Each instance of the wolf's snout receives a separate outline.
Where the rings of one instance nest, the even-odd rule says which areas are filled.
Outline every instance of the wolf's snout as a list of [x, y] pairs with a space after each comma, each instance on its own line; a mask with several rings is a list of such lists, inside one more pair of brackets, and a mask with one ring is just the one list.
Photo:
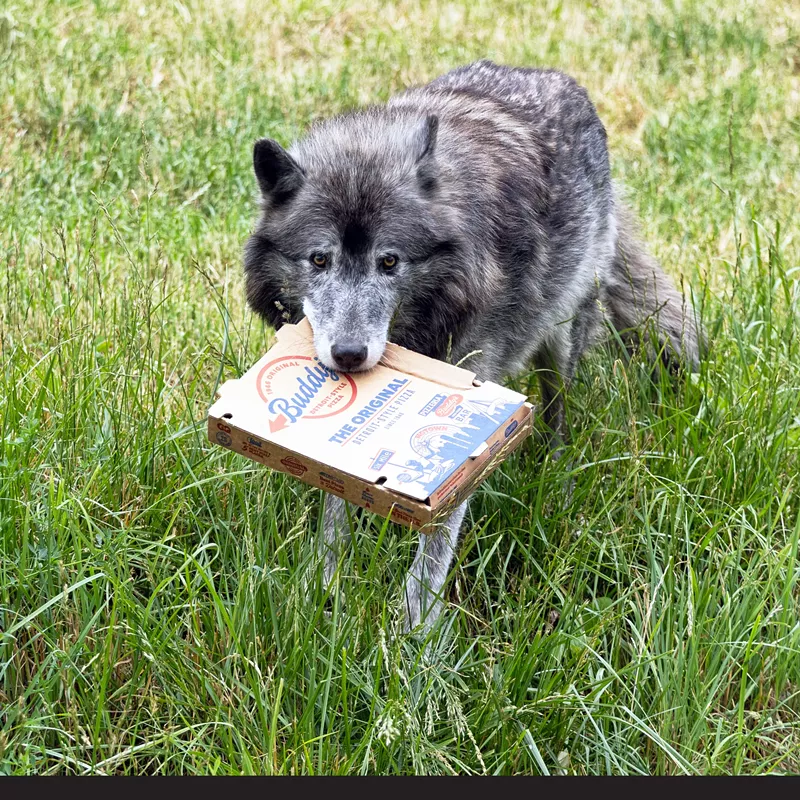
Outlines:
[[358, 343], [353, 341], [345, 341], [333, 345], [331, 349], [331, 354], [338, 367], [345, 372], [349, 372], [354, 371], [360, 368], [367, 358], [368, 350], [367, 346]]

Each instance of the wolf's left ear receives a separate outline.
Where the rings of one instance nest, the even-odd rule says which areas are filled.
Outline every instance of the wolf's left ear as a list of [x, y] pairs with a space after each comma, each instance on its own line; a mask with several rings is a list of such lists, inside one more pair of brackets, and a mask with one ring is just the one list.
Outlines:
[[303, 170], [285, 149], [273, 140], [264, 138], [255, 142], [253, 153], [253, 159], [254, 171], [263, 195], [275, 205], [285, 201], [299, 189], [303, 182], [305, 177]]
[[413, 140], [416, 159], [417, 163], [433, 154], [435, 149], [439, 124], [438, 116], [434, 115], [429, 115], [420, 122], [415, 130]]
[[433, 157], [436, 145], [439, 123], [437, 115], [429, 115], [421, 121], [414, 133], [413, 141], [416, 160], [416, 169], [418, 182], [421, 189], [425, 194], [430, 195], [435, 194], [438, 183], [438, 170], [436, 161]]

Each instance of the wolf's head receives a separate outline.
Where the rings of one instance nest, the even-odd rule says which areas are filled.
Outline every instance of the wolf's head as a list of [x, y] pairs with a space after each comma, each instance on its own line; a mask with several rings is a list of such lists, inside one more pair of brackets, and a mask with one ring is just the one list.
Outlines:
[[432, 258], [451, 248], [446, 211], [437, 195], [438, 172], [436, 155], [437, 117], [390, 115], [385, 109], [336, 118], [316, 127], [288, 152], [269, 138], [254, 143], [254, 170], [263, 198], [261, 219], [246, 248], [245, 265], [249, 305], [274, 325], [306, 315], [313, 327], [318, 358], [327, 366], [347, 372], [369, 369], [381, 359], [393, 319], [407, 300], [433, 291]]

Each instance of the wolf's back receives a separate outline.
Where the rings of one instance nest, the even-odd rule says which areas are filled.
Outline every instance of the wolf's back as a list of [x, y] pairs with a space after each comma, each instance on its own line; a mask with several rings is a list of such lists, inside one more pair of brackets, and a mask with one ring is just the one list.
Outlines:
[[[552, 149], [553, 163], [548, 190], [551, 198], [558, 197], [562, 186], [577, 188], [573, 176], [579, 172], [589, 179], [593, 190], [608, 203], [608, 212], [614, 219], [616, 242], [610, 270], [599, 276], [608, 319], [625, 340], [655, 338], [655, 347], [666, 362], [678, 359], [692, 370], [698, 366], [702, 334], [693, 309], [636, 235], [636, 225], [633, 215], [620, 200], [611, 183], [605, 131], [586, 90], [571, 77], [558, 71], [501, 66], [489, 61], [480, 61], [449, 72], [422, 88], [434, 92], [454, 92], [479, 101], [484, 98], [496, 101], [529, 124], [540, 141]], [[595, 200], [594, 209], [598, 213], [602, 204]], [[578, 198], [568, 193], [567, 197], [572, 203]]]
[[566, 105], [576, 106], [585, 104], [589, 109], [593, 109], [586, 90], [571, 77], [557, 70], [506, 66], [483, 60], [453, 70], [435, 79], [426, 87], [435, 90], [447, 89], [467, 92], [479, 96], [492, 97], [512, 107], [528, 108], [539, 106], [542, 112], [554, 111]]

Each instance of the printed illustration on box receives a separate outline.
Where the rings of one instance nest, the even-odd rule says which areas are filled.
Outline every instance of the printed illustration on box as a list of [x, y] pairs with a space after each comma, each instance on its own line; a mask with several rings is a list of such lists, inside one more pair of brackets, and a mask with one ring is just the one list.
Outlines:
[[484, 441], [519, 407], [520, 403], [509, 403], [500, 398], [488, 401], [464, 401], [462, 395], [437, 395], [438, 402], [426, 413], [426, 409], [420, 412], [420, 417], [441, 409], [451, 397], [460, 399], [445, 418], [448, 422], [431, 423], [420, 428], [411, 435], [409, 442], [411, 448], [419, 457], [406, 460], [403, 465], [388, 460], [375, 459], [370, 467], [374, 470], [381, 470], [387, 463], [402, 470], [396, 477], [402, 484], [417, 483], [429, 494], [433, 493], [476, 448]]

